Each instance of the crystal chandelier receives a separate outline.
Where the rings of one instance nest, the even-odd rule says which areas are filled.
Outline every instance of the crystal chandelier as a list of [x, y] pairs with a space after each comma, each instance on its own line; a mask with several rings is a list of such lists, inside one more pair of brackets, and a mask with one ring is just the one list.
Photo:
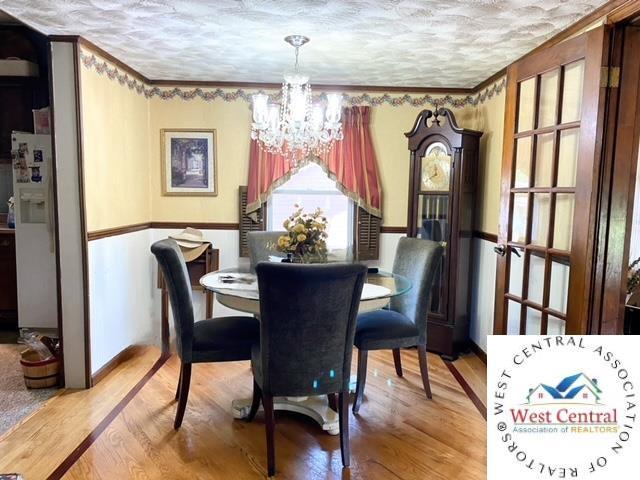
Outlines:
[[269, 103], [269, 96], [263, 93], [253, 95], [253, 120], [250, 138], [257, 140], [263, 150], [285, 156], [294, 164], [311, 154], [319, 156], [329, 151], [335, 142], [342, 139], [341, 110], [342, 95], [337, 93], [327, 94], [325, 103], [313, 103], [311, 88], [308, 77], [299, 72], [298, 63], [299, 48], [308, 42], [310, 38], [299, 35], [290, 35], [283, 40], [295, 48], [295, 63], [294, 70], [284, 75], [280, 105]]

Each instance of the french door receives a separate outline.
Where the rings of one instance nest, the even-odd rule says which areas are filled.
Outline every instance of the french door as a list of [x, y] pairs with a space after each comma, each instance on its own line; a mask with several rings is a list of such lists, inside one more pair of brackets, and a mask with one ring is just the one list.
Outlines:
[[540, 334], [587, 333], [593, 259], [593, 242], [597, 202], [596, 198], [602, 129], [601, 108], [606, 91], [607, 37], [604, 27], [599, 27], [555, 46], [533, 54], [509, 67], [507, 75], [507, 100], [502, 172], [500, 225], [498, 234], [496, 302], [494, 332], [498, 334]]

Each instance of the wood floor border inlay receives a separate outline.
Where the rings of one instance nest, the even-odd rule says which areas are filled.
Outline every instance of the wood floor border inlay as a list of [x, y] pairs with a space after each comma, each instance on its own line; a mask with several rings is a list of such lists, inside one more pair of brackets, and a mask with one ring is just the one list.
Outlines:
[[443, 359], [443, 361], [449, 370], [458, 382], [464, 391], [480, 413], [486, 421], [487, 418], [487, 411], [486, 407], [482, 401], [477, 395], [459, 371], [458, 371], [453, 362]]
[[47, 480], [60, 480], [76, 462], [100, 436], [104, 431], [157, 372], [166, 362], [170, 357], [170, 355], [162, 355], [149, 370], [113, 409], [108, 414], [83, 440], [47, 478]]

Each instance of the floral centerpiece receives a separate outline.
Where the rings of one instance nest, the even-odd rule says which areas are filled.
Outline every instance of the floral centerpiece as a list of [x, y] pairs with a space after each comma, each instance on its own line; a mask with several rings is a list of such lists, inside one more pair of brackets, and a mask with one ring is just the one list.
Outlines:
[[278, 251], [286, 254], [291, 261], [303, 263], [322, 263], [327, 261], [327, 247], [326, 243], [327, 233], [327, 220], [320, 208], [318, 208], [312, 213], [305, 213], [302, 207], [298, 205], [293, 206], [297, 209], [284, 221], [283, 226], [287, 233], [279, 237], [278, 242], [272, 247]]

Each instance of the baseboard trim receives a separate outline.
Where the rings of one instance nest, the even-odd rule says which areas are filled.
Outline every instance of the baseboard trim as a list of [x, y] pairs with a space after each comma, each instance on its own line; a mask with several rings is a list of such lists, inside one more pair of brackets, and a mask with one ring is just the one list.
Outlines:
[[476, 355], [486, 366], [487, 362], [487, 355], [485, 351], [478, 345], [472, 340], [471, 339], [469, 344], [471, 351], [476, 354]]
[[145, 350], [148, 347], [140, 345], [130, 345], [121, 351], [109, 361], [99, 369], [91, 376], [92, 386], [94, 386], [102, 380], [112, 371], [118, 366], [136, 356]]

